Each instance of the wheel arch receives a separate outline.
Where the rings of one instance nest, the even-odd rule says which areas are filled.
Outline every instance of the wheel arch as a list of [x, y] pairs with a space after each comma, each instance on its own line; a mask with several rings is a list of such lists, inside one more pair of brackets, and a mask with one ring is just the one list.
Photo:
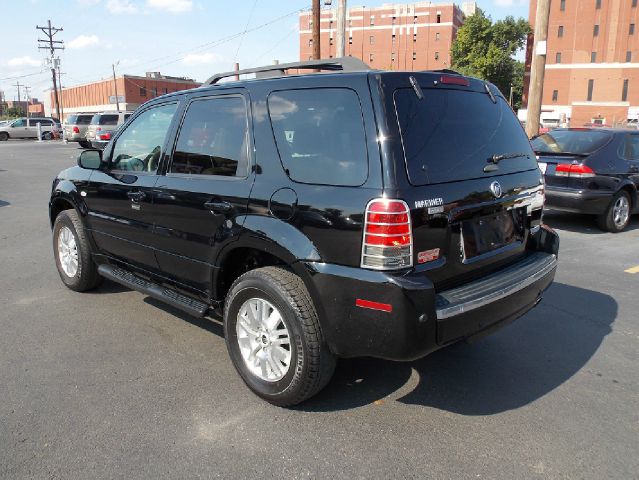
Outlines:
[[631, 211], [638, 207], [638, 196], [637, 187], [631, 181], [626, 181], [620, 185], [618, 191], [626, 191], [630, 195], [631, 205]]

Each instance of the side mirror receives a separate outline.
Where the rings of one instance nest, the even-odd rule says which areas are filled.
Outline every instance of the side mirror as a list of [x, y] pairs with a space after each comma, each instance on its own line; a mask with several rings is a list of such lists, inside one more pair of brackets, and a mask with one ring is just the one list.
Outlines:
[[98, 150], [85, 150], [81, 152], [78, 158], [78, 164], [81, 168], [88, 169], [99, 169], [102, 163], [102, 151]]

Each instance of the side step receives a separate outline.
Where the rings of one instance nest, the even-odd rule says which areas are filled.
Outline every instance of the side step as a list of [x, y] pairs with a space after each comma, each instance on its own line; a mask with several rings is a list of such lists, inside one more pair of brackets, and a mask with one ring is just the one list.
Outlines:
[[135, 275], [128, 271], [111, 265], [103, 264], [98, 267], [98, 273], [104, 277], [163, 302], [188, 313], [193, 316], [201, 318], [205, 316], [209, 308], [207, 304], [200, 302], [180, 293], [175, 290], [153, 283]]

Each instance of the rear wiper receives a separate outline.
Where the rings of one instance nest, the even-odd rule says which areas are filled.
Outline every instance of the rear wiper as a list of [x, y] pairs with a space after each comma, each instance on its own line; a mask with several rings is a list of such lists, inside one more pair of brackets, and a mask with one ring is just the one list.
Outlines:
[[485, 166], [483, 170], [485, 173], [494, 171], [498, 169], [498, 163], [503, 160], [510, 159], [520, 158], [524, 157], [529, 158], [529, 154], [524, 152], [516, 152], [514, 153], [508, 153], [499, 155], [495, 154], [488, 158], [487, 161], [488, 165]]
[[566, 152], [544, 151], [536, 151], [534, 152], [538, 155], [545, 156], [568, 156], [587, 157], [588, 155], [589, 154], [582, 153]]

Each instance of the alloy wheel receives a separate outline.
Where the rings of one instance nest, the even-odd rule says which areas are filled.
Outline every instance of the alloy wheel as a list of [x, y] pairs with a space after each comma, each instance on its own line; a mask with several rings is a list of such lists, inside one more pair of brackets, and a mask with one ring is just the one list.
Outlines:
[[78, 272], [79, 258], [77, 245], [75, 237], [72, 231], [67, 226], [63, 226], [59, 231], [57, 244], [58, 248], [58, 255], [61, 268], [66, 275], [71, 278], [75, 276]]

